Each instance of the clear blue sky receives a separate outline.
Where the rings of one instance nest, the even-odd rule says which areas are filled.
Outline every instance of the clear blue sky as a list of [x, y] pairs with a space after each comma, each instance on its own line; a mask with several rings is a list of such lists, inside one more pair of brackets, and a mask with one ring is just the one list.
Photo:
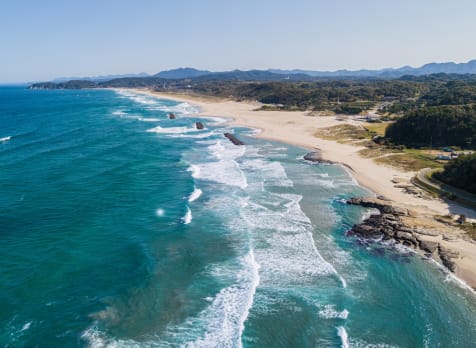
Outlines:
[[62, 76], [85, 76], [142, 72], [154, 73], [166, 69], [188, 66], [215, 71], [233, 69], [295, 68], [321, 70], [397, 67], [405, 65], [419, 66], [426, 63], [448, 61], [464, 62], [476, 58], [476, 0], [470, 0], [213, 0], [11, 0], [0, 0], [0, 82], [47, 80]]

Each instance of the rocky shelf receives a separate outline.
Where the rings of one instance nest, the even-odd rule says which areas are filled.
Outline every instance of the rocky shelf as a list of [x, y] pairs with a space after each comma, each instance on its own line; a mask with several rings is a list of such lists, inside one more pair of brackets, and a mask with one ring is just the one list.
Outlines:
[[230, 133], [224, 133], [224, 136], [230, 140], [234, 145], [241, 146], [239, 145], [244, 145], [244, 143], [232, 134]]
[[320, 151], [312, 151], [314, 152], [310, 152], [304, 155], [304, 160], [311, 161], [309, 162], [326, 163], [333, 163], [333, 162], [326, 160], [323, 159]]
[[440, 262], [452, 272], [456, 272], [456, 265], [454, 259], [459, 257], [459, 253], [444, 246], [435, 238], [441, 236], [441, 232], [430, 230], [425, 230], [417, 227], [405, 225], [401, 218], [409, 216], [410, 212], [406, 209], [392, 205], [389, 201], [370, 197], [349, 198], [346, 202], [348, 204], [377, 209], [380, 213], [371, 215], [361, 223], [354, 225], [346, 234], [350, 236], [357, 236], [365, 239], [380, 240], [385, 241], [392, 240], [397, 243], [422, 252], [428, 257]]

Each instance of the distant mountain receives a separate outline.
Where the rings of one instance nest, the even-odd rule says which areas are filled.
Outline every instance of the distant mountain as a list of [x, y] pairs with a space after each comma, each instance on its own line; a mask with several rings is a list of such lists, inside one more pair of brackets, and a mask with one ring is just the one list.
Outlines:
[[397, 78], [405, 80], [429, 80], [433, 79], [446, 80], [469, 78], [469, 74], [476, 74], [476, 60], [472, 60], [466, 63], [456, 63], [452, 62], [442, 63], [430, 63], [417, 68], [406, 66], [399, 68], [393, 68], [377, 70], [371, 70], [365, 69], [353, 71], [349, 70], [325, 71], [301, 70], [297, 69], [291, 70], [272, 69], [264, 70], [250, 70], [246, 71], [238, 70], [219, 72], [214, 72], [189, 68], [181, 68], [159, 72], [158, 74], [151, 76], [145, 73], [137, 74], [101, 76], [86, 78], [75, 78], [71, 80], [64, 78], [57, 79], [51, 82], [34, 83], [29, 87], [35, 89], [45, 88], [49, 89], [58, 88], [64, 89], [77, 88], [112, 87], [146, 87], [165, 86], [171, 84], [175, 86], [189, 86], [191, 82], [216, 81], [281, 81], [285, 80], [296, 81], [307, 81], [321, 79], [391, 79]]
[[295, 69], [291, 70], [271, 69], [268, 70], [269, 72], [288, 75], [291, 74], [303, 74], [315, 77], [366, 77], [389, 78], [397, 78], [406, 75], [412, 75], [417, 76], [441, 73], [452, 74], [476, 74], [476, 60], [472, 60], [466, 63], [456, 63], [452, 62], [440, 63], [429, 63], [417, 68], [406, 66], [399, 68], [391, 68], [376, 70], [371, 70], [365, 69], [352, 71], [350, 70], [325, 71], [303, 70]]
[[150, 75], [146, 73], [142, 72], [142, 73], [135, 74], [131, 74], [109, 75], [104, 75], [88, 77], [60, 77], [53, 80], [50, 82], [59, 83], [75, 80], [77, 81], [80, 80], [85, 80], [99, 82], [104, 81], [108, 81], [114, 79], [120, 78], [139, 77], [149, 77]]
[[222, 80], [265, 81], [273, 80], [294, 79], [307, 80], [311, 78], [309, 75], [299, 73], [289, 74], [289, 76], [284, 76], [282, 74], [264, 70], [250, 70], [246, 71], [238, 70], [219, 72], [214, 72], [203, 70], [199, 70], [192, 68], [179, 68], [174, 70], [163, 71], [153, 76], [156, 77], [170, 80], [193, 79], [194, 81], [213, 80]]
[[211, 74], [212, 72], [204, 70], [199, 70], [192, 68], [179, 68], [175, 69], [165, 71], [162, 71], [154, 75], [154, 77], [162, 78], [167, 79], [179, 79], [194, 78], [205, 75]]
[[234, 71], [222, 72], [216, 72], [205, 75], [200, 76], [194, 79], [195, 81], [206, 80], [230, 80], [253, 81], [268, 81], [291, 80], [308, 80], [313, 78], [308, 75], [296, 73], [283, 76], [283, 74], [275, 73], [270, 71], [260, 70], [250, 70], [246, 71], [238, 70], [232, 70]]
[[87, 80], [70, 80], [72, 81], [59, 82], [61, 83], [48, 82], [34, 83], [27, 88], [31, 89], [77, 89], [96, 88], [98, 87], [97, 83]]

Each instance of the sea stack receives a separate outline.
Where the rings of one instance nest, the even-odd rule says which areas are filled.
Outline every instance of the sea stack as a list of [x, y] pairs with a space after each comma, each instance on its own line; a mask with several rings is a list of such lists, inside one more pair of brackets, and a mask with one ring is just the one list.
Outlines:
[[234, 134], [228, 133], [224, 133], [224, 136], [230, 140], [234, 145], [241, 146], [239, 145], [244, 145], [244, 143], [233, 135]]
[[200, 130], [203, 129], [204, 129], [204, 125], [200, 122], [196, 122], [196, 129]]
[[176, 117], [174, 113], [169, 113], [168, 116], [169, 119], [175, 119]]

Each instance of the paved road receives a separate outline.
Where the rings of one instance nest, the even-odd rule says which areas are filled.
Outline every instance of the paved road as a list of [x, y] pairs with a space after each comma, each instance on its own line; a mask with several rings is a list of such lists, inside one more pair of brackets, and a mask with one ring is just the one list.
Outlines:
[[[433, 179], [433, 180], [428, 179], [429, 174], [435, 170], [427, 167], [418, 172], [416, 176], [419, 181], [426, 185], [431, 187], [437, 192], [446, 196], [452, 195], [456, 197], [455, 201], [456, 200], [466, 205], [476, 208], [476, 195], [467, 192], [449, 185], [440, 182]], [[422, 186], [417, 184], [419, 183], [416, 182], [417, 186]]]

